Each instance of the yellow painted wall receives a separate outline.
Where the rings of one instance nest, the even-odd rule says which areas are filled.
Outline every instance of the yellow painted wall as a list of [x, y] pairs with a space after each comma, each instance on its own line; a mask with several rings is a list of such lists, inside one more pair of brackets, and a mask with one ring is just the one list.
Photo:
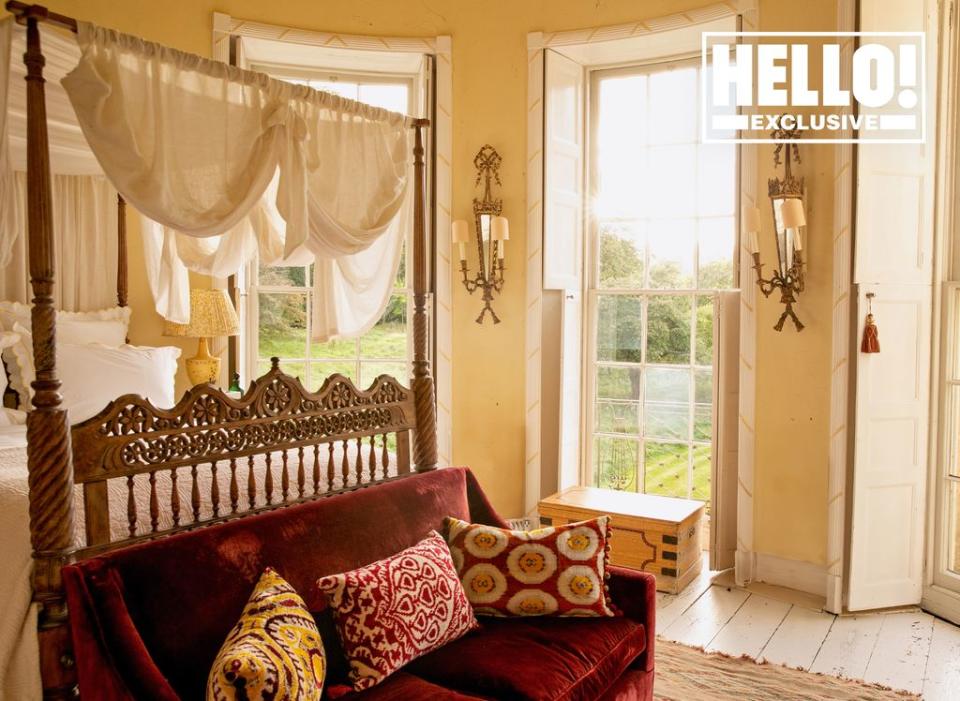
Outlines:
[[[835, 147], [828, 145], [800, 145], [801, 164], [793, 173], [805, 176], [807, 191], [806, 287], [795, 309], [806, 327], [799, 335], [789, 322], [780, 334], [772, 329], [783, 309], [777, 292], [758, 304], [756, 428], [754, 499], [754, 547], [757, 552], [822, 565], [826, 563], [832, 300], [833, 159]], [[830, 31], [836, 28], [836, 0], [813, 0], [803, 3], [788, 3], [769, 0], [760, 4], [760, 31]], [[782, 166], [774, 171], [772, 145], [758, 148], [758, 198], [762, 214], [761, 257], [768, 271], [777, 258], [772, 235], [772, 213], [767, 191], [767, 178], [783, 174]], [[811, 43], [811, 88], [821, 72], [817, 51]], [[741, 284], [753, 284], [753, 270], [747, 271]]]
[[[453, 37], [454, 103], [453, 154], [453, 216], [467, 219], [474, 191], [471, 162], [476, 149], [489, 141], [504, 157], [502, 173], [505, 214], [512, 220], [506, 289], [495, 305], [504, 322], [497, 326], [474, 324], [480, 301], [454, 284], [454, 463], [472, 466], [497, 508], [507, 517], [521, 514], [524, 461], [524, 339], [525, 181], [527, 62], [526, 35], [532, 31], [553, 31], [645, 20], [708, 4], [703, 0], [436, 0], [410, 4], [393, 0], [163, 0], [48, 0], [51, 8], [202, 55], [210, 54], [212, 11], [284, 25], [349, 33], [417, 36], [449, 34]], [[831, 184], [823, 175], [831, 168], [831, 150], [805, 149], [804, 171], [810, 183], [811, 263], [809, 287], [798, 310], [809, 327], [799, 336], [789, 331], [779, 336], [769, 329], [780, 309], [775, 299], [761, 302], [758, 346], [758, 418], [756, 502], [757, 548], [764, 552], [821, 563], [824, 559], [826, 522], [825, 502], [830, 331], [830, 260]], [[792, 4], [767, 0], [761, 3], [762, 29], [815, 29], [834, 22], [834, 0]], [[142, 257], [135, 253], [132, 260], [134, 323], [131, 336], [136, 343], [158, 343], [160, 322], [152, 312], [142, 277]], [[771, 165], [768, 149], [763, 149], [757, 164], [764, 188]]]

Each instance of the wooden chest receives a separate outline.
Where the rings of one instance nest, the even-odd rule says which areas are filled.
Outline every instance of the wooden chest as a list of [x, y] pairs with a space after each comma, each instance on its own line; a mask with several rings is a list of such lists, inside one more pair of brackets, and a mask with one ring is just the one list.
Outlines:
[[561, 525], [607, 514], [611, 516], [611, 562], [615, 565], [650, 572], [656, 576], [658, 591], [679, 593], [699, 574], [702, 565], [701, 546], [701, 531], [704, 508], [703, 502], [589, 487], [573, 487], [542, 500], [539, 505], [540, 518], [544, 525]]

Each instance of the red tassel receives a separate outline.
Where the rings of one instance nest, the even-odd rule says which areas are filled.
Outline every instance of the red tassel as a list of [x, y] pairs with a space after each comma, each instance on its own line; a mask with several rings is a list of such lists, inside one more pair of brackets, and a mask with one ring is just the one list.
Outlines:
[[877, 327], [875, 323], [872, 313], [868, 313], [866, 317], [862, 341], [860, 349], [862, 353], [880, 353], [880, 346]]

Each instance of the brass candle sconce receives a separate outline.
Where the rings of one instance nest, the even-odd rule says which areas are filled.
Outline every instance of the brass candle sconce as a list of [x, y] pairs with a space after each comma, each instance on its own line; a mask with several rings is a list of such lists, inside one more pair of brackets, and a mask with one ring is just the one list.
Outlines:
[[[792, 175], [792, 161], [800, 162], [798, 146], [795, 141], [782, 141], [777, 144], [774, 154], [774, 166], [784, 165], [784, 179], [776, 177], [768, 179], [768, 194], [772, 204], [775, 243], [778, 257], [777, 266], [768, 280], [764, 278], [760, 254], [758, 236], [761, 229], [759, 207], [743, 207], [742, 218], [742, 229], [748, 237], [748, 245], [753, 257], [758, 286], [765, 297], [769, 297], [775, 290], [780, 289], [780, 302], [786, 306], [774, 328], [779, 333], [788, 319], [792, 320], [798, 333], [804, 328], [793, 307], [797, 300], [797, 295], [804, 290], [804, 263], [802, 257], [803, 243], [801, 231], [806, 225], [804, 205], [804, 178]], [[779, 129], [771, 134], [774, 139], [798, 139], [799, 130]]]
[[483, 193], [480, 199], [474, 198], [473, 205], [478, 255], [478, 269], [474, 277], [470, 279], [466, 255], [466, 245], [469, 240], [469, 226], [466, 220], [455, 220], [452, 225], [452, 240], [458, 246], [463, 285], [470, 294], [479, 289], [482, 293], [483, 309], [475, 321], [482, 325], [485, 315], [489, 313], [495, 324], [501, 322], [491, 306], [494, 293], [500, 293], [504, 283], [505, 242], [509, 239], [509, 221], [502, 215], [502, 199], [493, 197], [492, 184], [501, 185], [499, 170], [502, 158], [490, 144], [483, 146], [473, 159], [476, 172], [475, 186], [483, 182]]

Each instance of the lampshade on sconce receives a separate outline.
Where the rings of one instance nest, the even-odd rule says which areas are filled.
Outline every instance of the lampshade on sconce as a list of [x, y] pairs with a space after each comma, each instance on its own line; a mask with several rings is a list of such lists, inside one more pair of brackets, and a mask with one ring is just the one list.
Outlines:
[[209, 352], [207, 339], [212, 337], [233, 336], [239, 334], [239, 321], [235, 310], [225, 290], [219, 289], [191, 289], [191, 321], [187, 324], [166, 321], [164, 332], [164, 336], [187, 337], [194, 337], [199, 339], [197, 355], [185, 361], [189, 379], [194, 385], [215, 382], [219, 377], [221, 361], [219, 357], [212, 356]]
[[747, 238], [748, 248], [751, 253], [759, 253], [759, 246], [758, 235], [761, 229], [760, 211], [758, 207], [745, 205], [742, 209], [741, 219], [742, 225], [742, 229]]

